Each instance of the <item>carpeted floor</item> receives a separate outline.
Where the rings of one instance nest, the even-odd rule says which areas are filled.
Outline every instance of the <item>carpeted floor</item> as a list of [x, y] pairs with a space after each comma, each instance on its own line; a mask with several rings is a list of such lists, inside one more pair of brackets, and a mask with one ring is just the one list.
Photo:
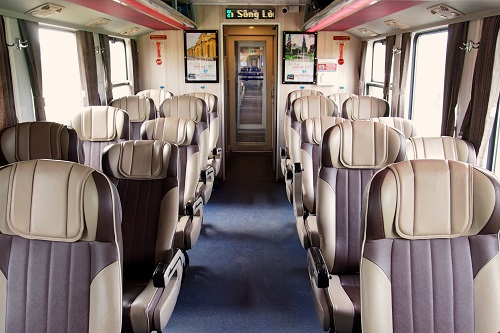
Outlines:
[[204, 224], [202, 234], [194, 249], [189, 251], [191, 265], [180, 293], [178, 301], [167, 328], [169, 332], [322, 332], [315, 313], [307, 272], [306, 251], [301, 247], [297, 236], [292, 207], [287, 200], [283, 182], [277, 182], [274, 178], [271, 154], [247, 153], [232, 153], [227, 165], [226, 181], [217, 186], [204, 212]]

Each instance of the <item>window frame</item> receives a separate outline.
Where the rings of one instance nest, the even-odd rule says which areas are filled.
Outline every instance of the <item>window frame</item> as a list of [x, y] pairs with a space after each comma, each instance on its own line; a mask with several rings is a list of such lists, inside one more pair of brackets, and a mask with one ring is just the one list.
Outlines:
[[[125, 39], [116, 37], [109, 36], [109, 42], [115, 44], [115, 43], [119, 43], [123, 44], [124, 51], [125, 57], [125, 66], [126, 80], [123, 81], [119, 81], [111, 82], [113, 88], [118, 87], [124, 86], [128, 86], [131, 87], [131, 82], [129, 74], [128, 61], [127, 43], [126, 43]], [[110, 57], [111, 55], [111, 48], [110, 50]]]
[[[373, 77], [374, 71], [374, 58], [375, 54], [374, 50], [375, 48], [375, 44], [379, 43], [385, 46], [386, 44], [386, 38], [375, 40], [374, 40], [372, 44], [371, 60], [370, 77], [370, 81], [366, 82], [365, 87], [366, 94], [371, 96], [370, 89], [371, 88], [373, 87], [383, 89], [384, 87], [384, 82], [382, 81], [375, 81]], [[392, 90], [392, 82], [390, 85], [390, 90]]]

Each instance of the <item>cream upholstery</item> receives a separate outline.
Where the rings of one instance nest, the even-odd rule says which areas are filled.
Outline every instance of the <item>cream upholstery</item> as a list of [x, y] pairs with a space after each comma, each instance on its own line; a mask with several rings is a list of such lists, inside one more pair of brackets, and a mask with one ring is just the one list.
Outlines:
[[[457, 331], [457, 326], [463, 332], [500, 332], [500, 318], [496, 311], [500, 305], [500, 270], [499, 239], [500, 221], [498, 217], [500, 206], [498, 195], [500, 183], [492, 173], [466, 163], [447, 160], [412, 160], [390, 165], [376, 174], [368, 187], [366, 203], [366, 230], [361, 268], [361, 299], [363, 332], [399, 332], [410, 330], [417, 332]], [[420, 318], [416, 323], [413, 318]]]
[[52, 122], [26, 122], [7, 127], [0, 131], [0, 165], [22, 161], [41, 158], [63, 160], [79, 162], [80, 143], [75, 130], [64, 125]]
[[115, 188], [103, 174], [91, 168], [72, 162], [42, 159], [19, 162], [0, 168], [0, 245], [1, 250], [0, 273], [0, 311], [1, 331], [6, 332], [28, 331], [33, 332], [39, 331], [42, 327], [52, 331], [68, 330], [72, 332], [121, 332], [122, 300], [121, 218], [119, 198]]
[[[174, 250], [173, 243], [179, 215], [179, 188], [178, 177], [181, 155], [179, 151], [187, 147], [178, 147], [163, 141], [139, 140], [137, 141], [127, 141], [106, 147], [103, 153], [103, 170], [116, 185], [120, 196], [123, 212], [122, 228], [123, 232], [124, 266], [124, 300], [123, 304], [124, 322], [123, 332], [139, 332], [164, 331], [172, 310], [176, 302], [187, 258], [180, 250]], [[155, 287], [151, 277], [160, 261], [169, 266], [166, 286]], [[157, 321], [156, 316], [163, 319]]]
[[141, 96], [147, 97], [152, 99], [154, 103], [156, 110], [158, 110], [163, 101], [174, 96], [175, 95], [171, 92], [163, 89], [147, 89], [137, 93], [136, 95]]
[[389, 106], [388, 102], [382, 99], [370, 96], [354, 96], [347, 99], [342, 106], [342, 117], [352, 120], [367, 120], [371, 118], [382, 117], [387, 117], [389, 114]]
[[410, 160], [417, 159], [445, 159], [459, 161], [474, 164], [476, 164], [476, 154], [473, 145], [469, 142], [458, 138], [450, 137], [411, 137], [407, 141], [406, 159]]
[[340, 115], [341, 114], [343, 105], [346, 100], [351, 97], [357, 96], [356, 94], [350, 93], [337, 93], [329, 95], [327, 97], [333, 100], [337, 109], [337, 113]]
[[141, 137], [143, 139], [156, 140], [160, 140], [179, 145], [186, 145], [197, 144], [197, 139], [195, 136], [196, 125], [193, 121], [180, 118], [175, 118], [158, 118], [154, 120], [147, 121], [143, 124]]
[[397, 129], [402, 132], [406, 139], [416, 136], [416, 130], [411, 120], [406, 119], [397, 117], [379, 117], [377, 118], [371, 118], [370, 120], [372, 121], [379, 122], [394, 128]]
[[111, 101], [110, 106], [112, 106], [126, 111], [129, 116], [130, 124], [131, 128], [130, 129], [130, 138], [135, 140], [140, 139], [140, 128], [143, 122], [147, 120], [154, 119], [156, 114], [156, 109], [153, 101], [151, 98], [144, 96], [125, 96], [118, 99]]

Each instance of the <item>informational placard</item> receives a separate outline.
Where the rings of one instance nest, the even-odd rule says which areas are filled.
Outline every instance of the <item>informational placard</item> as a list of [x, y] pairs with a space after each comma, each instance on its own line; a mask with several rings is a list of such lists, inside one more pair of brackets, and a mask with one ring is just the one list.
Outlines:
[[338, 63], [338, 59], [317, 59], [317, 85], [335, 85], [337, 79]]
[[184, 52], [185, 64], [185, 83], [191, 83], [204, 82], [208, 83], [212, 82], [215, 83], [219, 82], [218, 55], [218, 33], [217, 29], [212, 31], [184, 31], [184, 44], [185, 48]]
[[275, 19], [275, 8], [253, 8], [249, 9], [239, 8], [226, 8], [226, 19], [235, 20], [241, 19], [245, 19], [264, 20]]
[[316, 84], [316, 55], [317, 33], [289, 32], [285, 31], [283, 37], [283, 73], [282, 84]]

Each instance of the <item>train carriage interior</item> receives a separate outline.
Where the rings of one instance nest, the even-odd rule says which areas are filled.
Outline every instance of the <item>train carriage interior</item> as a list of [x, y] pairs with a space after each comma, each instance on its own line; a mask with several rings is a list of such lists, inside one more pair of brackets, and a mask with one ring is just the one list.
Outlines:
[[500, 333], [500, 0], [255, 0], [0, 0], [0, 333], [43, 332], [177, 332], [181, 333], [354, 332], [455, 332]]

